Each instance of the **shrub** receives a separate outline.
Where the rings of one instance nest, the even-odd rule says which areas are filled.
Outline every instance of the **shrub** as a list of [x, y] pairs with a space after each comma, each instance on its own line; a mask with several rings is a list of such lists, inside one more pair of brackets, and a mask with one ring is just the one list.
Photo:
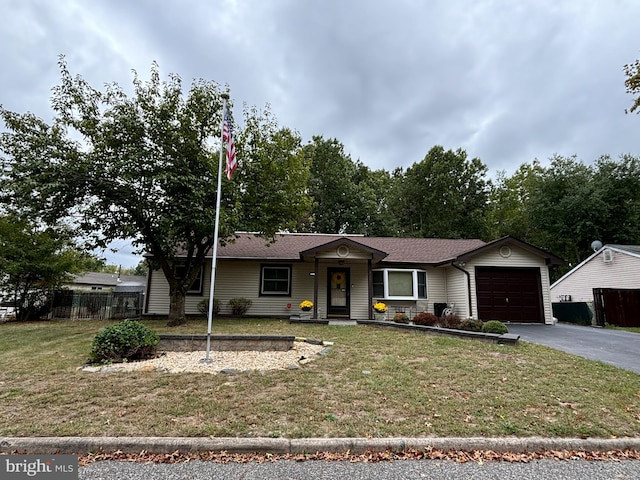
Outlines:
[[396, 323], [401, 323], [408, 324], [410, 320], [408, 316], [405, 313], [399, 312], [394, 315], [393, 320]]
[[462, 321], [459, 327], [460, 330], [479, 332], [481, 332], [482, 331], [483, 323], [481, 320], [469, 319], [465, 319], [467, 320]]
[[232, 311], [232, 315], [239, 316], [244, 315], [252, 304], [252, 300], [245, 298], [242, 297], [238, 298], [233, 298], [229, 300], [229, 306], [231, 306]]
[[154, 355], [159, 341], [159, 335], [138, 321], [125, 320], [117, 324], [104, 328], [95, 336], [91, 346], [90, 361], [94, 363], [119, 362], [123, 360], [132, 360], [148, 358]]
[[482, 327], [482, 333], [488, 333], [503, 334], [508, 333], [508, 329], [502, 322], [493, 320], [485, 323]]
[[416, 315], [413, 319], [414, 324], [418, 325], [431, 326], [435, 326], [438, 321], [438, 317], [435, 314], [427, 312], [421, 312]]
[[[203, 299], [198, 303], [197, 307], [199, 312], [203, 315], [208, 315], [209, 301], [208, 299]], [[214, 315], [218, 315], [220, 313], [221, 307], [221, 301], [218, 299], [214, 299], [214, 306], [213, 311]]]
[[453, 314], [443, 316], [439, 318], [438, 324], [443, 328], [458, 329], [461, 323], [461, 319], [457, 314]]

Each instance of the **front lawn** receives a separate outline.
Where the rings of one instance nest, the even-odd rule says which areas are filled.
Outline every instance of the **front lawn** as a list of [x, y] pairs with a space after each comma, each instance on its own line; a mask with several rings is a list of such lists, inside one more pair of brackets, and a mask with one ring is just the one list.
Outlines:
[[[158, 372], [88, 373], [77, 369], [86, 361], [94, 334], [110, 323], [93, 321], [58, 321], [0, 325], [0, 400], [4, 414], [0, 418], [0, 436], [249, 436], [292, 437], [498, 436], [607, 437], [640, 435], [640, 375], [529, 343], [515, 347], [364, 326], [293, 325], [281, 320], [215, 320], [213, 333], [291, 334], [335, 342], [329, 354], [297, 369], [229, 376], [201, 374], [171, 374]], [[206, 321], [192, 322], [187, 327], [168, 328], [160, 320], [144, 320], [146, 324], [160, 333], [206, 333]]]

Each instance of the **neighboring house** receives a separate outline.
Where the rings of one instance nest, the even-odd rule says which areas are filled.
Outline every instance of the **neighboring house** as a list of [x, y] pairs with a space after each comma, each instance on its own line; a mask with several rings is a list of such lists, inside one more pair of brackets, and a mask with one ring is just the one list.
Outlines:
[[[552, 302], [561, 304], [570, 303], [575, 305], [582, 303], [588, 304], [595, 310], [594, 305], [594, 289], [608, 290], [615, 294], [625, 295], [625, 300], [613, 300], [613, 296], [606, 307], [611, 308], [613, 301], [622, 303], [621, 307], [629, 311], [631, 315], [637, 316], [637, 300], [630, 304], [631, 298], [638, 295], [633, 292], [627, 292], [631, 297], [626, 296], [624, 291], [640, 290], [640, 246], [634, 245], [605, 245], [550, 286]], [[570, 310], [571, 305], [554, 305], [554, 309], [559, 311], [558, 318], [563, 321], [560, 312]], [[608, 312], [610, 317], [612, 312]], [[599, 323], [603, 323], [602, 318]]]
[[552, 297], [552, 302], [594, 302], [593, 288], [634, 289], [640, 289], [640, 246], [628, 245], [605, 245], [551, 285], [550, 289]]
[[[231, 298], [244, 297], [253, 300], [248, 315], [282, 317], [298, 313], [298, 305], [305, 298], [314, 302], [313, 317], [367, 319], [373, 316], [372, 305], [379, 300], [387, 303], [391, 315], [397, 310], [403, 310], [412, 315], [419, 311], [439, 312], [447, 304], [454, 304], [454, 312], [463, 317], [552, 324], [553, 320], [549, 290], [549, 266], [563, 263], [562, 259], [510, 236], [488, 243], [479, 240], [414, 238], [387, 238], [352, 235], [298, 234], [279, 234], [273, 244], [266, 244], [265, 240], [242, 232], [235, 241], [218, 248], [215, 298], [222, 302], [221, 314], [231, 313], [227, 303]], [[169, 293], [168, 284], [161, 270], [151, 270], [148, 277], [145, 314], [167, 315], [169, 309]], [[209, 296], [211, 264], [209, 260], [187, 296], [185, 309], [187, 314], [198, 314], [197, 304]]]
[[123, 291], [134, 291], [143, 292], [146, 286], [146, 277], [142, 276], [126, 275], [120, 275], [117, 273], [87, 272], [80, 275], [75, 275], [73, 281], [65, 285], [64, 287], [71, 290], [82, 291], [102, 291], [106, 292]]
[[56, 291], [52, 303], [51, 318], [78, 319], [111, 319], [135, 317], [141, 315], [146, 285], [146, 276], [120, 275], [116, 273], [89, 272], [74, 276], [73, 281], [64, 285], [63, 289]]

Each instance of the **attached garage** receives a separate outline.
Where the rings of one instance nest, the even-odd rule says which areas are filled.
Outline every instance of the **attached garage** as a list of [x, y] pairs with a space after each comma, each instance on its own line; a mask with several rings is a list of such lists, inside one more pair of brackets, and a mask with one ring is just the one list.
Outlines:
[[516, 267], [476, 267], [475, 271], [478, 317], [483, 320], [493, 320], [529, 323], [545, 323], [543, 304], [542, 285], [540, 273], [540, 268]]

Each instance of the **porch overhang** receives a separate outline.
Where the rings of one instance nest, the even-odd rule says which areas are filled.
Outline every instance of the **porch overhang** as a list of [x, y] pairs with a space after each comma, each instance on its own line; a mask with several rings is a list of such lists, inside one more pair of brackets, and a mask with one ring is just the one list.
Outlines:
[[304, 261], [308, 259], [316, 259], [321, 256], [325, 258], [331, 258], [347, 260], [351, 260], [355, 259], [351, 255], [351, 249], [358, 250], [366, 255], [358, 258], [361, 259], [371, 260], [373, 263], [377, 263], [387, 257], [388, 253], [371, 247], [355, 241], [349, 238], [339, 238], [335, 240], [300, 252], [300, 259]]

